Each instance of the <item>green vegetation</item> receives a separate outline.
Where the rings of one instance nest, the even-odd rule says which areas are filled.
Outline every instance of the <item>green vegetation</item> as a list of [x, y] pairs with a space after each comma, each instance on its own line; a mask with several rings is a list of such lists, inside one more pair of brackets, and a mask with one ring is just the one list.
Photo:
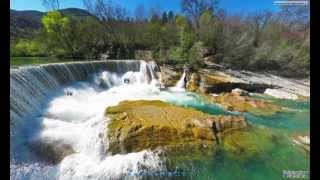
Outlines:
[[[110, 1], [102, 0], [84, 1], [88, 11], [82, 10], [55, 10], [41, 15], [40, 27], [35, 23], [29, 23], [32, 28], [24, 27], [33, 33], [28, 32], [24, 36], [20, 35], [23, 31], [14, 31], [11, 35], [11, 56], [38, 56], [85, 59], [97, 59], [102, 55], [111, 59], [134, 59], [136, 51], [141, 50], [152, 52], [152, 58], [161, 63], [175, 64], [179, 63], [183, 64], [187, 63], [196, 68], [203, 65], [207, 61], [221, 64], [233, 69], [247, 69], [253, 71], [268, 71], [289, 77], [309, 77], [309, 67], [310, 59], [309, 52], [310, 48], [309, 7], [305, 6], [290, 6], [284, 7], [278, 12], [271, 12], [267, 11], [256, 13], [240, 14], [242, 15], [228, 14], [219, 8], [216, 0], [197, 1], [193, 0], [181, 0], [182, 14], [176, 14], [171, 11], [162, 13], [154, 8], [149, 9], [151, 13], [147, 16], [143, 6], [138, 6], [134, 12], [135, 17], [129, 16], [128, 11]], [[16, 25], [24, 21], [14, 18], [11, 25]], [[35, 21], [39, 19], [40, 14], [36, 13]]]
[[77, 61], [73, 59], [65, 59], [50, 57], [11, 57], [10, 60], [10, 65], [13, 66], [29, 65], [36, 64], [40, 64], [55, 63], [68, 62], [73, 61]]

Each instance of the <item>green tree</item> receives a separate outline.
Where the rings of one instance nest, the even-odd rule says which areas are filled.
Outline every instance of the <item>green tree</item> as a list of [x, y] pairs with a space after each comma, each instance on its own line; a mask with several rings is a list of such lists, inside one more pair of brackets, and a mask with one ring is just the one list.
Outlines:
[[82, 44], [79, 40], [82, 40], [79, 37], [79, 22], [71, 18], [66, 17], [57, 11], [50, 11], [47, 15], [42, 18], [42, 23], [44, 27], [47, 39], [48, 49], [53, 56], [61, 56], [66, 57], [77, 58], [81, 57], [82, 52], [80, 51]]
[[216, 30], [214, 18], [212, 11], [204, 11], [199, 20], [199, 40], [203, 42], [206, 46], [215, 46], [215, 35]]
[[189, 51], [193, 44], [195, 39], [195, 36], [190, 25], [185, 17], [180, 15], [177, 15], [176, 18], [176, 22], [178, 29], [178, 31], [179, 43], [177, 47], [172, 47], [169, 54], [170, 54], [170, 58], [174, 60], [178, 60], [183, 62], [187, 62], [189, 58]]

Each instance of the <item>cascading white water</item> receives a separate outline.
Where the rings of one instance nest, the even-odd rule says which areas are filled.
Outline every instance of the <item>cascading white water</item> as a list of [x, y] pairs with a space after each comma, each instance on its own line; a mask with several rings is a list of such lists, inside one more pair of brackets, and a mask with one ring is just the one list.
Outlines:
[[[10, 97], [10, 121], [11, 125], [10, 170], [11, 178], [16, 179], [28, 178], [33, 179], [97, 179], [120, 178], [126, 176], [131, 173], [135, 174], [144, 169], [151, 171], [159, 171], [165, 168], [156, 152], [147, 151], [111, 156], [107, 154], [108, 144], [106, 137], [108, 118], [103, 115], [106, 107], [116, 104], [123, 100], [154, 99], [165, 100], [169, 95], [161, 91], [151, 82], [157, 81], [155, 73], [155, 65], [141, 61], [116, 61], [110, 62], [48, 65], [28, 68], [22, 68], [11, 72]], [[71, 154], [64, 157], [60, 163], [54, 164], [40, 161], [37, 153], [33, 153], [28, 144], [41, 144], [54, 146], [58, 157], [60, 152], [72, 150]], [[72, 92], [72, 97], [64, 94], [65, 89]], [[81, 80], [90, 79], [91, 75], [94, 80], [86, 82]], [[123, 79], [130, 79], [127, 83]], [[46, 156], [55, 156], [53, 153]], [[39, 154], [47, 153], [44, 151]]]
[[186, 79], [186, 72], [185, 69], [181, 77], [174, 87], [172, 88], [171, 89], [171, 90], [176, 91], [185, 91], [186, 81], [185, 83]]
[[185, 88], [185, 84], [186, 72], [184, 71], [182, 76], [178, 82], [177, 83], [175, 87], [180, 88]]

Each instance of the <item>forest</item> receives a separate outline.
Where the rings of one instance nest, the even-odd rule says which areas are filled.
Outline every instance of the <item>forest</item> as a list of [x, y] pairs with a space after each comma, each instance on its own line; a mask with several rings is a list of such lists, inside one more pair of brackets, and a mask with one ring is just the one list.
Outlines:
[[99, 59], [103, 57], [109, 59], [137, 59], [138, 57], [155, 60], [160, 64], [188, 64], [194, 68], [205, 66], [206, 62], [220, 64], [228, 68], [255, 71], [266, 71], [287, 77], [304, 78], [309, 76], [310, 62], [310, 22], [308, 6], [282, 6], [279, 11], [264, 11], [241, 13], [229, 13], [220, 8], [218, 0], [181, 0], [181, 13], [170, 11], [163, 11], [153, 7], [148, 9], [141, 4], [131, 13], [126, 9], [109, 0], [83, 0], [88, 14], [81, 16], [77, 16], [71, 13], [66, 13], [59, 8], [59, 1], [44, 1], [49, 10], [40, 18], [40, 27], [28, 30], [28, 35], [11, 37], [11, 57], [52, 57], [74, 59]]

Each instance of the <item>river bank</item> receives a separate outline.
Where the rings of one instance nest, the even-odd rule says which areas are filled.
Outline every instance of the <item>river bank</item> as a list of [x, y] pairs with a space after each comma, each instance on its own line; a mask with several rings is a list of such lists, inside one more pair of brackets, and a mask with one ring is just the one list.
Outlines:
[[[276, 98], [285, 99], [293, 99], [293, 100], [309, 98], [310, 96], [310, 79], [294, 79], [286, 78], [266, 73], [256, 73], [248, 71], [238, 71], [229, 69], [225, 69], [221, 66], [216, 66], [209, 68], [201, 68], [196, 70], [196, 72], [189, 71], [186, 77], [186, 81], [191, 83], [189, 86], [186, 82], [185, 87], [190, 88], [188, 89], [195, 92], [208, 93], [214, 93], [231, 92], [232, 90], [237, 88], [245, 90], [251, 93], [260, 93], [272, 96]], [[182, 75], [181, 67], [179, 70], [173, 66], [168, 65], [164, 65], [160, 67], [162, 74], [162, 83], [166, 86], [171, 86], [176, 83]]]

